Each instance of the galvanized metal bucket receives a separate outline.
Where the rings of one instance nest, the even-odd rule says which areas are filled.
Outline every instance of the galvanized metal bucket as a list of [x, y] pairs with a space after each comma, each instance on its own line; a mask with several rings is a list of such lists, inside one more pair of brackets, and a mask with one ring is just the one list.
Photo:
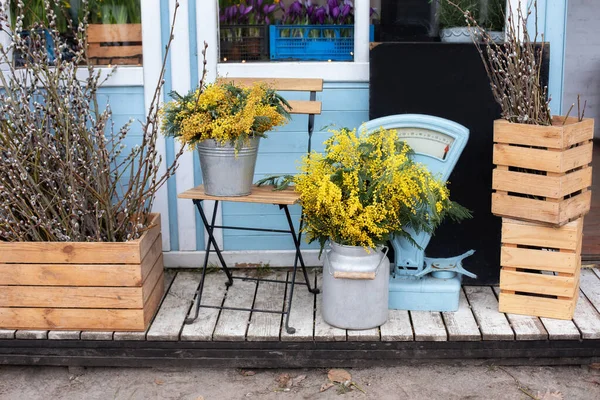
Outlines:
[[325, 260], [323, 270], [322, 301], [322, 316], [326, 323], [339, 328], [359, 330], [377, 327], [385, 323], [388, 317], [388, 295], [390, 264], [387, 258], [387, 248], [383, 247], [376, 250], [372, 249], [368, 251], [361, 246], [346, 246], [335, 243], [330, 243], [330, 250], [325, 252]]
[[211, 139], [203, 141], [197, 144], [197, 150], [199, 155], [205, 193], [212, 196], [229, 197], [245, 196], [251, 193], [260, 137], [254, 137], [236, 152], [233, 144], [228, 143], [223, 145]]

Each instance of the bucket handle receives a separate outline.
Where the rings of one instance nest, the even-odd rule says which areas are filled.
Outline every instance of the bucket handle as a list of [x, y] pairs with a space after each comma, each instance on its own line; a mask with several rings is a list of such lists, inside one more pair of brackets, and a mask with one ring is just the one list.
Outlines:
[[325, 256], [328, 266], [328, 273], [336, 279], [366, 280], [374, 280], [379, 271], [381, 265], [384, 259], [386, 259], [388, 248], [387, 246], [383, 246], [383, 254], [374, 272], [357, 272], [337, 271], [331, 272], [331, 263], [328, 257], [329, 252], [325, 251]]

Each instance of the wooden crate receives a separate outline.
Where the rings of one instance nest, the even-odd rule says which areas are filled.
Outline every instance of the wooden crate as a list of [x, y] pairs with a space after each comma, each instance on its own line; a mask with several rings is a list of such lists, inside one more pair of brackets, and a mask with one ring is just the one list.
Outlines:
[[142, 331], [146, 329], [158, 307], [164, 291], [164, 284], [160, 214], [152, 214], [151, 219], [151, 228], [137, 240], [123, 243], [28, 242], [0, 243], [0, 329], [69, 330], [133, 331]]
[[502, 225], [502, 239], [499, 307], [501, 312], [562, 319], [572, 319], [578, 297], [581, 260], [581, 252], [583, 217], [557, 228], [529, 222], [503, 218]]
[[92, 63], [100, 65], [113, 65], [120, 64], [135, 65], [142, 64], [142, 35], [141, 24], [90, 24], [87, 31], [88, 37], [88, 57]]
[[493, 172], [492, 212], [499, 216], [545, 223], [560, 226], [587, 213], [590, 209], [592, 173], [591, 163], [593, 148], [594, 120], [588, 119], [578, 122], [577, 118], [568, 118], [563, 126], [563, 117], [554, 117], [554, 126], [540, 126], [510, 123], [505, 120], [495, 120], [494, 125], [494, 142], [493, 161], [496, 167]]

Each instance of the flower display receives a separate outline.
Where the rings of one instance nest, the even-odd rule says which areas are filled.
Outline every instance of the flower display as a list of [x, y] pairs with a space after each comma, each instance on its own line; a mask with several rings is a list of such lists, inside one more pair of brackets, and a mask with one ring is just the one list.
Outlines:
[[230, 143], [241, 145], [251, 137], [266, 137], [265, 132], [277, 126], [283, 125], [289, 118], [288, 111], [290, 107], [286, 100], [279, 95], [276, 91], [264, 85], [256, 84], [249, 88], [241, 88], [227, 82], [218, 82], [206, 86], [202, 86], [182, 97], [176, 92], [170, 93], [174, 100], [166, 104], [161, 111], [163, 118], [163, 130], [166, 135], [179, 138], [183, 143], [192, 144], [212, 138], [222, 145]]
[[306, 222], [305, 230], [308, 242], [319, 241], [322, 250], [328, 239], [344, 245], [374, 248], [385, 243], [394, 235], [400, 235], [412, 240], [407, 230], [432, 232], [446, 216], [458, 220], [470, 217], [469, 210], [450, 200], [447, 184], [434, 176], [424, 166], [413, 161], [411, 148], [404, 142], [399, 140], [395, 131], [382, 129], [374, 132], [357, 134], [356, 130], [343, 129], [335, 132], [325, 143], [325, 154], [313, 152], [304, 158], [300, 169], [302, 173], [292, 178], [300, 195]]

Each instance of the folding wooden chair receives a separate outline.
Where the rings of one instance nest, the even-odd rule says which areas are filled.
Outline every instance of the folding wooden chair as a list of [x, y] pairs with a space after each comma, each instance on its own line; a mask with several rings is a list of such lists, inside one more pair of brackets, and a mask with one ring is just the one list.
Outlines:
[[[186, 319], [185, 324], [191, 324], [197, 319], [200, 307], [257, 312], [279, 313], [286, 316], [285, 323], [286, 331], [290, 334], [295, 333], [295, 329], [289, 326], [289, 320], [297, 269], [299, 262], [305, 278], [304, 284], [311, 293], [319, 293], [318, 289], [311, 287], [305, 264], [300, 250], [301, 232], [296, 233], [288, 206], [296, 204], [299, 200], [299, 194], [292, 188], [280, 191], [274, 191], [272, 186], [254, 187], [250, 195], [241, 197], [217, 197], [206, 195], [202, 185], [182, 193], [177, 197], [193, 200], [199, 212], [208, 236], [208, 243], [203, 264], [202, 277], [197, 292], [195, 315]], [[291, 281], [234, 276], [227, 266], [220, 249], [214, 237], [214, 229], [226, 229], [283, 233], [291, 234], [296, 252]], [[228, 280], [225, 285], [230, 287], [235, 279], [284, 283], [290, 284], [289, 299], [287, 307], [284, 311], [249, 308], [236, 308], [201, 304], [202, 295], [210, 251], [215, 251]], [[215, 225], [218, 206], [220, 201], [226, 201], [242, 203], [267, 204], [277, 205], [285, 214], [290, 230], [287, 230], [233, 226]], [[310, 152], [315, 115], [321, 114], [321, 102], [316, 100], [316, 93], [322, 91], [323, 85], [322, 79], [270, 79], [248, 78], [223, 78], [222, 81], [232, 82], [239, 86], [246, 87], [250, 86], [257, 82], [263, 82], [279, 91], [288, 91], [309, 92], [310, 100], [290, 100], [291, 114], [301, 114], [308, 115], [308, 151]], [[215, 204], [212, 215], [209, 221], [202, 206], [203, 200], [213, 200]]]

